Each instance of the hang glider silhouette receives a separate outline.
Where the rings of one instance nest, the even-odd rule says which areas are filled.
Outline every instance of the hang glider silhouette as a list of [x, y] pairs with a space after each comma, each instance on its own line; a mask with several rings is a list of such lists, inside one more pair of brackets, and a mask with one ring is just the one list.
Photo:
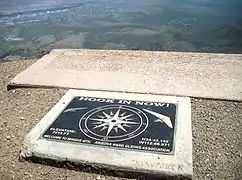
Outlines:
[[163, 115], [153, 111], [147, 109], [143, 109], [144, 111], [158, 118], [158, 119], [153, 122], [158, 122], [163, 123], [164, 122], [168, 127], [173, 128], [173, 125], [172, 125], [170, 117]]

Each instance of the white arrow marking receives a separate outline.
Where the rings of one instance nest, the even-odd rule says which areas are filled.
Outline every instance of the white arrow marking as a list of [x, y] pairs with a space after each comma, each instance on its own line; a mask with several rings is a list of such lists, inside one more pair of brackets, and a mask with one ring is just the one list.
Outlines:
[[87, 107], [82, 107], [78, 108], [74, 108], [66, 109], [64, 112], [64, 113], [69, 112], [74, 112], [80, 110], [87, 109]]

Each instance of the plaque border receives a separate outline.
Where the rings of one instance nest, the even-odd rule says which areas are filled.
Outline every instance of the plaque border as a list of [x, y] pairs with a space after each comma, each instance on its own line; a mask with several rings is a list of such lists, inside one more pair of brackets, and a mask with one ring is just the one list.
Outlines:
[[[191, 101], [189, 97], [181, 97], [133, 93], [98, 91], [76, 90], [69, 90], [61, 99], [42, 119], [30, 132], [25, 139], [21, 151], [20, 156], [24, 158], [46, 158], [58, 161], [69, 161], [82, 164], [98, 166], [98, 167], [107, 168], [114, 170], [132, 171], [160, 175], [158, 174], [175, 175], [181, 175], [189, 177], [192, 177], [193, 171], [192, 146], [191, 106]], [[48, 140], [43, 138], [39, 139], [40, 136], [45, 132], [46, 128], [50, 126], [56, 118], [75, 96], [80, 96], [87, 97], [85, 96], [116, 99], [158, 102], [178, 103], [176, 119], [176, 134], [174, 138], [174, 155], [168, 155], [155, 153], [152, 151], [139, 151], [135, 150], [129, 151], [126, 149], [119, 149], [102, 146], [87, 146], [81, 143], [70, 143]]]

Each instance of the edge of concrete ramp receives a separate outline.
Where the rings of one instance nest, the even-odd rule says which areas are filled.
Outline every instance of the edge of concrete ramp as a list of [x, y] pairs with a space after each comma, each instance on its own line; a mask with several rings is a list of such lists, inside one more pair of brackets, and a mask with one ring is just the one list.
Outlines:
[[98, 90], [122, 92], [148, 93], [195, 97], [204, 98], [242, 101], [242, 54], [223, 54], [201, 53], [162, 52], [142, 51], [97, 50], [85, 50], [57, 49], [48, 54], [43, 57], [31, 66], [11, 80], [8, 85], [8, 89], [20, 87], [56, 87], [89, 90]]

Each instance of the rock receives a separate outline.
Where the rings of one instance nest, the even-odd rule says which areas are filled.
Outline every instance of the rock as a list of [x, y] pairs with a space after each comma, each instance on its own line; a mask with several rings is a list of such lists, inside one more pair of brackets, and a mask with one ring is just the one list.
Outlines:
[[211, 177], [211, 174], [206, 174], [207, 177]]
[[24, 117], [20, 117], [20, 120], [24, 120]]
[[101, 176], [100, 178], [99, 174], [96, 178], [96, 180], [101, 180]]
[[11, 138], [12, 137], [8, 136], [7, 135], [6, 140], [10, 140]]

